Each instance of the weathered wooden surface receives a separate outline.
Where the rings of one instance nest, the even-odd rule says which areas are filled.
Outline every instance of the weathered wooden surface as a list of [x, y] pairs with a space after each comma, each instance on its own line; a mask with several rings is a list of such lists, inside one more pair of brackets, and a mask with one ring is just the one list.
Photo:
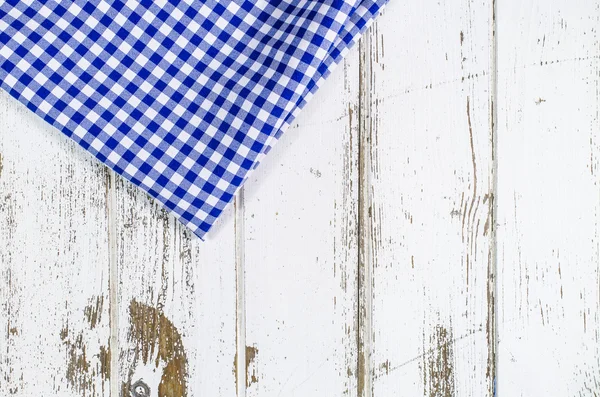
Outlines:
[[308, 395], [356, 396], [357, 372], [357, 211], [358, 183], [357, 179], [358, 151], [358, 48], [355, 48], [335, 73], [283, 137], [276, 151], [262, 163], [244, 192], [244, 227], [241, 239], [244, 245], [245, 295], [245, 327], [247, 374], [247, 396]]
[[109, 372], [110, 364], [109, 274], [108, 217], [106, 181], [109, 174], [105, 168], [93, 160], [66, 138], [1, 92], [0, 101], [0, 396], [31, 396], [43, 394], [62, 396], [110, 396]]
[[208, 396], [235, 395], [235, 377], [233, 373], [233, 364], [236, 351], [236, 310], [234, 225], [231, 208], [218, 225], [211, 240], [203, 243], [164, 211], [148, 196], [121, 179], [117, 179], [114, 193], [117, 217], [115, 228], [116, 232], [118, 293], [115, 314], [118, 326], [119, 363], [118, 388], [124, 392], [120, 395], [128, 396], [127, 391], [139, 387], [148, 387], [151, 396], [172, 397], [193, 395]]
[[600, 396], [600, 391], [600, 204], [599, 144], [600, 136], [600, 3], [596, 1], [532, 1], [525, 3], [510, 0], [498, 3], [498, 236], [499, 346], [498, 350], [499, 396]]
[[363, 44], [362, 96], [364, 116], [361, 137], [361, 271], [364, 275], [361, 290], [361, 303], [365, 308], [361, 320], [361, 359], [358, 364], [364, 368], [364, 382], [360, 388], [364, 396], [492, 396], [494, 374], [493, 304], [491, 272], [494, 266], [491, 253], [493, 189], [492, 183], [491, 66], [490, 38], [492, 25], [492, 1], [392, 2]]
[[455, 0], [404, 3], [392, 0], [374, 26], [323, 86], [259, 168], [204, 242], [200, 241], [139, 190], [107, 170], [69, 140], [0, 93], [0, 396], [214, 396], [261, 397], [294, 396], [578, 396], [600, 396], [599, 138], [600, 128], [600, 1]]

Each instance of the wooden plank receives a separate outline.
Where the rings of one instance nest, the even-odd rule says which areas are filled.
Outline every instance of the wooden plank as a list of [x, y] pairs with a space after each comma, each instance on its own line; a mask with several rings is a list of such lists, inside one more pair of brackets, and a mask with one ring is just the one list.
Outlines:
[[493, 204], [491, 102], [491, 63], [492, 1], [455, 0], [451, 1], [391, 2], [364, 41], [361, 95], [363, 120], [361, 132], [361, 243], [361, 339], [360, 344], [362, 375], [359, 391], [360, 396], [492, 396], [494, 383], [493, 262], [491, 232]]
[[357, 360], [356, 342], [357, 232], [357, 160], [358, 51], [356, 47], [327, 80], [249, 180], [245, 187], [243, 204], [244, 236], [237, 236], [244, 243], [240, 258], [244, 264], [245, 311], [245, 340], [239, 351], [244, 355], [247, 396], [311, 395], [356, 396]]
[[600, 1], [571, 2], [564, 0], [522, 2], [508, 0], [498, 3], [498, 92], [499, 96], [498, 133], [499, 172], [498, 193], [499, 335], [499, 394], [509, 396], [551, 395], [556, 396], [600, 396], [600, 226], [599, 178], [600, 106]]
[[109, 248], [107, 242], [107, 171], [75, 144], [4, 93], [0, 93], [0, 395], [29, 397], [39, 395], [68, 396], [109, 396], [110, 357], [108, 299], [109, 277]]
[[116, 236], [119, 291], [117, 307], [118, 314], [120, 355], [119, 360], [119, 387], [123, 396], [129, 396], [128, 389], [151, 393], [143, 395], [171, 397], [198, 396], [235, 396], [236, 311], [234, 219], [231, 206], [211, 231], [209, 238], [204, 243], [192, 234], [148, 196], [121, 178], [117, 178], [115, 191], [116, 211]]

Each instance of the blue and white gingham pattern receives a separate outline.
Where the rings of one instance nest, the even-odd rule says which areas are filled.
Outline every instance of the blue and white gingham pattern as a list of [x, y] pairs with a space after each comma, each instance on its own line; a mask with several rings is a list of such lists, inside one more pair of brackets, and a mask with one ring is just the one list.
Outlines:
[[202, 239], [237, 191], [320, 85], [383, 7], [387, 0], [320, 0], [312, 1], [268, 0], [0, 0], [0, 82], [3, 89], [74, 140], [103, 162], [157, 199]]

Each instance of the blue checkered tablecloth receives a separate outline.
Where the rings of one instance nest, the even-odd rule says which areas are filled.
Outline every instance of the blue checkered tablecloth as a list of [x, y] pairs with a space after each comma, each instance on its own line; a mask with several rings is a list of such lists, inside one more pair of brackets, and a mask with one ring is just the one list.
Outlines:
[[0, 87], [79, 144], [108, 166], [153, 196], [202, 239], [237, 191], [320, 85], [383, 7], [387, 0], [319, 0], [315, 1], [239, 0], [211, 1], [186, 0], [0, 0]]

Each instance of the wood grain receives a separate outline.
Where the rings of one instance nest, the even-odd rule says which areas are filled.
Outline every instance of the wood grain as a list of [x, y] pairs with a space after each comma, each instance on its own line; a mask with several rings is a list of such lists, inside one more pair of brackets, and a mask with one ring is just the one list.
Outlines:
[[62, 396], [130, 396], [125, 389], [141, 380], [150, 387], [152, 395], [162, 397], [181, 397], [191, 395], [235, 395], [236, 305], [233, 208], [216, 225], [210, 241], [201, 242], [137, 188], [113, 174], [61, 134], [3, 93], [0, 98], [0, 198], [0, 273], [2, 277], [0, 321], [3, 331], [0, 340], [0, 396], [29, 396], [43, 394]]
[[107, 171], [72, 142], [4, 93], [0, 93], [0, 396], [31, 396], [40, 395], [71, 396], [109, 396], [110, 355], [109, 288], [107, 229]]
[[600, 1], [571, 2], [560, 0], [550, 2], [534, 1], [524, 3], [508, 0], [498, 3], [498, 152], [500, 157], [498, 179], [499, 329], [499, 395], [516, 396], [550, 395], [555, 396], [600, 396], [600, 311], [599, 204], [600, 74]]
[[355, 396], [357, 376], [357, 211], [358, 52], [356, 47], [323, 86], [249, 180], [244, 192], [244, 233], [238, 236], [244, 246], [245, 294], [246, 396], [308, 395]]
[[235, 266], [233, 208], [229, 209], [216, 225], [210, 241], [202, 242], [145, 194], [129, 183], [119, 178], [116, 183], [117, 213], [118, 280], [119, 296], [116, 305], [119, 327], [119, 386], [122, 396], [129, 396], [129, 390], [147, 387], [150, 395], [159, 397], [212, 396], [231, 396], [235, 395], [236, 313]]
[[410, 3], [391, 2], [363, 42], [362, 82], [361, 175], [361, 309], [361, 347], [365, 378], [359, 391], [361, 396], [493, 396], [494, 366], [492, 219], [493, 193], [491, 65], [492, 2], [456, 1], [441, 2], [430, 1]]
[[161, 397], [223, 396], [228, 397], [328, 396], [383, 397], [600, 396], [600, 73], [600, 1], [451, 0], [389, 3], [383, 14], [321, 88], [256, 171], [202, 243], [148, 196], [106, 168], [4, 93], [0, 93], [0, 396], [131, 397], [131, 390]]

